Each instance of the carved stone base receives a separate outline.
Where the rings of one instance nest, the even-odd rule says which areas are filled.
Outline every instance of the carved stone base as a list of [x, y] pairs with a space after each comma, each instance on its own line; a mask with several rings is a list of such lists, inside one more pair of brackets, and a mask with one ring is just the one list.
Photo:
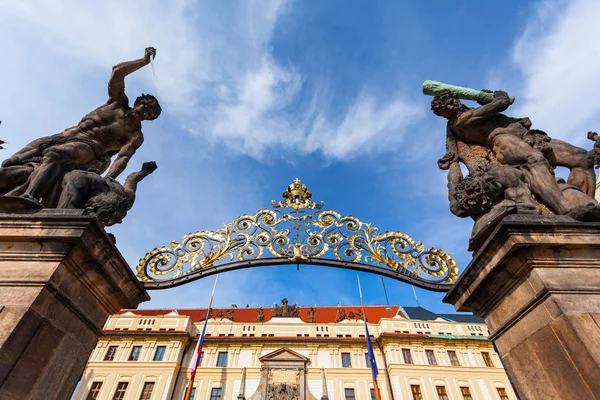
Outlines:
[[600, 224], [576, 222], [566, 217], [538, 217], [513, 215], [505, 218], [482, 246], [454, 287], [445, 297], [444, 302], [452, 303], [458, 311], [470, 311], [486, 320], [493, 340], [514, 386], [522, 399], [598, 399], [600, 391]]
[[0, 210], [0, 398], [4, 400], [45, 399], [69, 399], [108, 316], [123, 308], [134, 308], [150, 298], [96, 219], [82, 215], [79, 210], [15, 210], [11, 211]]
[[14, 211], [35, 210], [39, 210], [43, 208], [43, 205], [38, 202], [27, 199], [22, 197], [14, 196], [0, 196], [0, 210]]
[[286, 348], [282, 348], [260, 358], [261, 364], [261, 379], [256, 392], [248, 400], [317, 400], [310, 392], [307, 386], [306, 377], [306, 370], [309, 359], [293, 351]]

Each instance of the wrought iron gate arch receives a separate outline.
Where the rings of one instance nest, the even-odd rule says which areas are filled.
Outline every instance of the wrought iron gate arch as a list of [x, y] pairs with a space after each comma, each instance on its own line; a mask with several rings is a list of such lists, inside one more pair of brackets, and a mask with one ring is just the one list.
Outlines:
[[324, 209], [324, 202], [316, 203], [311, 200], [312, 195], [297, 178], [284, 192], [282, 201], [272, 201], [272, 208], [266, 208], [250, 215], [245, 214], [215, 231], [200, 231], [186, 235], [181, 242], [173, 241], [170, 245], [154, 249], [143, 257], [137, 267], [138, 276], [146, 289], [161, 289], [178, 286], [217, 273], [252, 267], [291, 264], [317, 265], [342, 268], [374, 273], [411, 284], [432, 291], [449, 291], [458, 276], [456, 262], [444, 251], [433, 248], [425, 249], [422, 243], [414, 241], [410, 236], [398, 231], [381, 233], [379, 229], [352, 216], [341, 215], [337, 211]]

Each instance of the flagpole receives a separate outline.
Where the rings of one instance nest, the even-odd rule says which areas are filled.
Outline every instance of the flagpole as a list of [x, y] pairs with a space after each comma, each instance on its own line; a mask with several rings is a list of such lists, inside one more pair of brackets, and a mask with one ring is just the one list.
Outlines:
[[[365, 335], [367, 342], [367, 348], [371, 347], [372, 352], [372, 346], [370, 346], [370, 337], [368, 329], [367, 320], [363, 299], [362, 293], [359, 276], [357, 275], [358, 286], [361, 305], [365, 326]], [[381, 396], [377, 382], [374, 372], [373, 365], [370, 365], [371, 369], [374, 388], [375, 400], [381, 400]]]
[[215, 291], [218, 279], [218, 275], [217, 273], [215, 280], [212, 291], [202, 331], [192, 357], [193, 359], [195, 356], [194, 365], [191, 374], [186, 393], [185, 400], [190, 400], [192, 390], [195, 378], [196, 373], [200, 360], [200, 356], [202, 349], [204, 338], [208, 320], [209, 314], [211, 309]]

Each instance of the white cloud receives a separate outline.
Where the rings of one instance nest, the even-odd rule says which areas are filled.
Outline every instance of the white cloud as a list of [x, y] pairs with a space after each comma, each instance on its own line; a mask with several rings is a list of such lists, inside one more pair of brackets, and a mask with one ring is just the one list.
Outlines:
[[[399, 95], [386, 102], [378, 101], [372, 96], [362, 96], [350, 102], [346, 115], [331, 116], [328, 107], [328, 97], [324, 90], [315, 93], [308, 106], [298, 105], [298, 95], [304, 84], [304, 77], [292, 67], [279, 65], [272, 55], [271, 43], [278, 18], [289, 9], [288, 3], [282, 0], [210, 3], [187, 0], [168, 2], [155, 0], [143, 2], [110, 0], [99, 2], [37, 0], [28, 2], [6, 2], [0, 5], [0, 39], [14, 54], [4, 52], [6, 65], [0, 67], [0, 73], [13, 79], [9, 89], [17, 90], [23, 84], [33, 90], [42, 90], [50, 85], [48, 78], [60, 83], [63, 93], [77, 92], [86, 78], [102, 76], [107, 78], [112, 64], [143, 55], [143, 47], [151, 45], [158, 49], [155, 65], [156, 75], [153, 79], [149, 69], [129, 77], [130, 97], [138, 88], [157, 93], [166, 115], [173, 117], [177, 124], [192, 133], [199, 134], [213, 142], [226, 144], [231, 150], [259, 158], [267, 151], [300, 153], [321, 152], [331, 159], [345, 159], [362, 153], [382, 150], [398, 145], [406, 126], [421, 117], [413, 104]], [[47, 63], [46, 68], [22, 69], [20, 65], [30, 65], [42, 61]], [[40, 50], [31, 53], [32, 43]], [[72, 65], [71, 70], [63, 68], [64, 64]], [[48, 104], [50, 99], [46, 99], [40, 106]]]
[[[160, 169], [140, 185], [137, 202], [123, 225], [111, 229], [117, 235], [118, 245], [133, 267], [145, 252], [179, 238], [188, 231], [217, 228], [235, 216], [255, 209], [257, 187], [261, 187], [256, 171], [226, 171], [228, 162], [214, 163], [221, 155], [212, 153], [204, 138], [229, 146], [229, 151], [260, 157], [265, 151], [298, 153], [321, 152], [330, 159], [347, 159], [366, 152], [390, 151], [401, 142], [407, 126], [421, 117], [414, 103], [398, 95], [381, 100], [367, 87], [357, 99], [350, 99], [347, 111], [335, 116], [328, 112], [331, 97], [325, 81], [303, 108], [294, 109], [306, 79], [294, 67], [277, 64], [270, 47], [278, 17], [288, 9], [284, 1], [198, 2], [182, 0], [171, 2], [155, 0], [126, 2], [113, 0], [99, 2], [35, 0], [28, 2], [0, 2], [0, 46], [2, 50], [0, 104], [0, 138], [10, 142], [5, 157], [36, 137], [62, 131], [105, 100], [107, 82], [111, 66], [122, 61], [142, 56], [144, 47], [157, 46], [156, 77], [148, 67], [127, 78], [127, 92], [132, 100], [140, 91], [156, 93], [165, 111], [159, 120], [143, 125], [148, 138], [132, 163], [132, 168], [138, 168], [142, 160], [156, 159]], [[229, 294], [225, 302], [271, 302], [273, 293], [246, 291], [259, 284], [262, 275], [241, 271], [222, 281], [222, 294]], [[203, 280], [185, 290], [163, 292], [145, 306], [160, 307], [181, 296], [173, 305], [199, 304], [194, 291], [211, 283]], [[277, 296], [284, 295], [288, 286], [279, 282]], [[183, 135], [173, 127], [182, 127], [197, 137]]]
[[513, 60], [522, 72], [524, 79], [523, 90], [518, 99], [519, 109], [512, 114], [527, 115], [533, 120], [534, 126], [547, 131], [551, 136], [563, 139], [589, 147], [585, 139], [587, 130], [597, 129], [600, 122], [600, 91], [597, 86], [600, 81], [600, 31], [598, 20], [600, 14], [600, 2], [593, 0], [575, 0], [568, 3], [561, 1], [541, 1], [537, 7], [537, 12], [514, 47]]
[[381, 151], [388, 150], [401, 142], [406, 128], [425, 115], [419, 105], [411, 104], [407, 100], [396, 99], [388, 104], [381, 104], [372, 96], [361, 96], [349, 109], [344, 119], [336, 126], [332, 126], [323, 118], [319, 118], [315, 127], [308, 137], [308, 141], [306, 145], [307, 150], [321, 149], [325, 155], [335, 159], [341, 159], [368, 151]]

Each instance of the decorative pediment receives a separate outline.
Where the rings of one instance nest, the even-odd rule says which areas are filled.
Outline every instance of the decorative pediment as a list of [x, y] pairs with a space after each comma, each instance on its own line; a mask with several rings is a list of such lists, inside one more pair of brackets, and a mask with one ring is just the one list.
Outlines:
[[296, 352], [285, 347], [284, 347], [277, 350], [267, 354], [259, 358], [260, 362], [275, 361], [284, 361], [288, 362], [291, 361], [306, 362], [310, 360], [308, 358]]

